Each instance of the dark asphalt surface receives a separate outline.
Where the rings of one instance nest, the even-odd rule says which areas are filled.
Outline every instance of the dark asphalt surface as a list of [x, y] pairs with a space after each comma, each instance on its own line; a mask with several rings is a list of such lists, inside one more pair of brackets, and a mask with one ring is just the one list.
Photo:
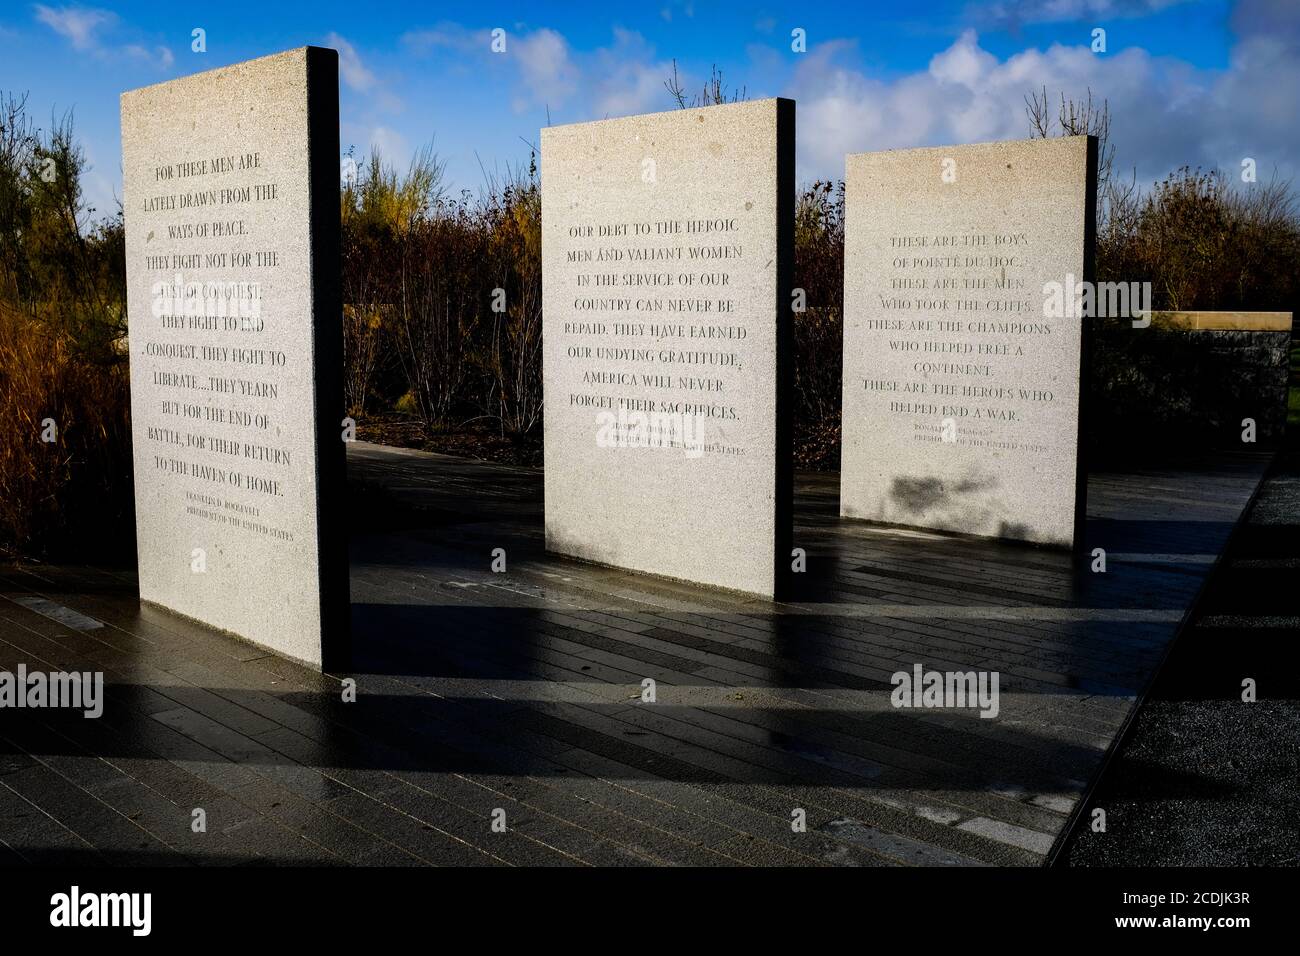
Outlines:
[[[1300, 865], [1300, 489], [1300, 450], [1293, 444], [1280, 458], [1211, 581], [1192, 626], [1180, 636], [1139, 713], [1061, 852], [1059, 866], [1213, 865], [1222, 866]], [[1095, 807], [1106, 810], [1106, 833], [1091, 831]], [[1242, 681], [1256, 680], [1257, 701], [1242, 702]]]

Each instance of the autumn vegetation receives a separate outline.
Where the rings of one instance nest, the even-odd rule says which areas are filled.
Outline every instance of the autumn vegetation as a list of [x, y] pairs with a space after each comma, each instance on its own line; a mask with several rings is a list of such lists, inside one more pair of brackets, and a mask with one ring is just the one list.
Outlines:
[[[436, 153], [426, 148], [400, 171], [377, 152], [363, 158], [341, 188], [343, 321], [346, 407], [363, 437], [524, 464], [539, 464], [542, 434], [540, 200], [537, 161], [488, 176], [477, 193], [450, 189]], [[34, 124], [21, 97], [0, 95], [0, 422], [0, 552], [78, 560], [129, 559], [133, 538], [123, 229], [121, 211], [88, 209], [82, 189], [85, 164], [69, 115], [42, 129]], [[1147, 189], [1116, 174], [1105, 105], [1048, 102], [1046, 92], [1025, 101], [1033, 135], [1091, 132], [1103, 140], [1097, 243], [1098, 280], [1152, 282], [1156, 308], [1295, 310], [1300, 279], [1300, 222], [1290, 185], [1273, 179], [1246, 185], [1217, 172], [1182, 168]], [[795, 286], [804, 290], [805, 310], [793, 313], [796, 460], [799, 468], [839, 468], [844, 230], [844, 183], [819, 181], [801, 187], [796, 198]], [[672, 100], [684, 108], [740, 98], [715, 76], [698, 95], [667, 83]]]

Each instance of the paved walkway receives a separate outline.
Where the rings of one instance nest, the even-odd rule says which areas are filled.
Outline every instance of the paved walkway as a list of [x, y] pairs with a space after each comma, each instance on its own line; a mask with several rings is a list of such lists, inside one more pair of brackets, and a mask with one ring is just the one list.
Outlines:
[[[1094, 575], [1060, 552], [845, 523], [837, 517], [835, 476], [800, 476], [795, 537], [810, 559], [790, 601], [778, 605], [568, 561], [543, 553], [539, 472], [357, 443], [349, 456], [353, 623], [358, 701], [342, 703], [340, 676], [321, 676], [136, 601], [132, 574], [71, 567], [0, 568], [0, 669], [104, 670], [109, 704], [100, 720], [43, 711], [0, 711], [0, 861], [522, 864], [1043, 864], [1159, 662], [1260, 479], [1267, 458], [1240, 454], [1181, 471], [1090, 475], [1088, 546], [1107, 549], [1108, 573]], [[998, 670], [1000, 715], [982, 720], [974, 710], [901, 710], [889, 706], [890, 675], [918, 664], [937, 670]], [[507, 572], [491, 572], [492, 549], [506, 549]], [[193, 809], [205, 810], [207, 832], [192, 832]], [[644, 679], [655, 680], [656, 702], [641, 701]]]

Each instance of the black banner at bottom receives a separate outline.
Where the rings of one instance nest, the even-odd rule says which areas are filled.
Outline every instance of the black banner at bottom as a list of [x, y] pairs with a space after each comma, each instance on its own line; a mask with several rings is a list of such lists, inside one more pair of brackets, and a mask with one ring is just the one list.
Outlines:
[[862, 939], [941, 937], [950, 933], [969, 938], [1042, 940], [1045, 931], [1060, 939], [1199, 935], [1230, 944], [1237, 933], [1282, 928], [1292, 922], [1288, 871], [1251, 869], [908, 870], [516, 870], [300, 869], [255, 867], [230, 869], [0, 870], [0, 896], [9, 940], [49, 934], [93, 939], [234, 942], [274, 939], [307, 943], [375, 942], [377, 934], [461, 929], [475, 933], [480, 945], [518, 938], [533, 943], [568, 932], [578, 944], [659, 936], [662, 944], [716, 939], [736, 943], [776, 929], [838, 934], [849, 927]]

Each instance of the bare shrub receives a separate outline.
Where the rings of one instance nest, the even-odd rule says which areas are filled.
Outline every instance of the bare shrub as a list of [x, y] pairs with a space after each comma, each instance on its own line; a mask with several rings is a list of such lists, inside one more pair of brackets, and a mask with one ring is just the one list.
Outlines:
[[740, 102], [748, 98], [744, 87], [729, 92], [723, 80], [722, 71], [717, 68], [716, 64], [711, 67], [710, 77], [698, 94], [688, 93], [679, 75], [676, 59], [672, 60], [672, 74], [665, 82], [665, 88], [678, 107], [683, 109]]
[[494, 407], [502, 433], [519, 439], [529, 435], [540, 425], [542, 416], [542, 354], [541, 204], [534, 157], [526, 173], [515, 172], [502, 184], [492, 184], [483, 209], [488, 220], [490, 259], [497, 288], [504, 291], [505, 312], [493, 312], [487, 355], [490, 372], [489, 407]]
[[416, 223], [400, 253], [395, 319], [398, 355], [419, 416], [429, 430], [446, 430], [453, 426], [453, 412], [476, 368], [476, 342], [481, 334], [480, 321], [489, 308], [490, 291], [484, 266], [489, 236], [483, 222], [467, 199], [440, 202], [431, 216]]
[[1300, 274], [1300, 220], [1290, 182], [1273, 179], [1265, 183], [1234, 183], [1221, 172], [1181, 167], [1147, 190], [1138, 185], [1135, 173], [1127, 182], [1113, 177], [1114, 146], [1109, 142], [1110, 118], [1107, 103], [1095, 104], [1090, 91], [1081, 103], [1062, 96], [1054, 115], [1046, 90], [1026, 97], [1026, 113], [1034, 136], [1090, 134], [1099, 138], [1097, 281], [1152, 282], [1153, 308], [1173, 310], [1295, 310]]
[[1107, 247], [1099, 256], [1108, 271], [1152, 282], [1155, 308], [1178, 310], [1291, 309], [1295, 301], [1300, 263], [1300, 225], [1289, 183], [1277, 181], [1233, 187], [1222, 173], [1183, 168], [1161, 180], [1139, 203], [1127, 232], [1113, 226], [1106, 235]]
[[1055, 136], [1093, 135], [1098, 139], [1098, 193], [1104, 195], [1112, 175], [1115, 147], [1110, 141], [1110, 117], [1108, 103], [1105, 99], [1100, 105], [1094, 103], [1092, 91], [1088, 89], [1084, 101], [1069, 100], [1061, 92], [1059, 105], [1054, 114], [1045, 86], [1040, 93], [1032, 93], [1025, 96], [1026, 112], [1034, 139]]
[[794, 248], [794, 287], [805, 295], [806, 311], [793, 313], [794, 374], [795, 388], [794, 428], [797, 465], [806, 468], [837, 468], [839, 460], [843, 333], [844, 203], [844, 182], [817, 181], [801, 190], [796, 198]]

